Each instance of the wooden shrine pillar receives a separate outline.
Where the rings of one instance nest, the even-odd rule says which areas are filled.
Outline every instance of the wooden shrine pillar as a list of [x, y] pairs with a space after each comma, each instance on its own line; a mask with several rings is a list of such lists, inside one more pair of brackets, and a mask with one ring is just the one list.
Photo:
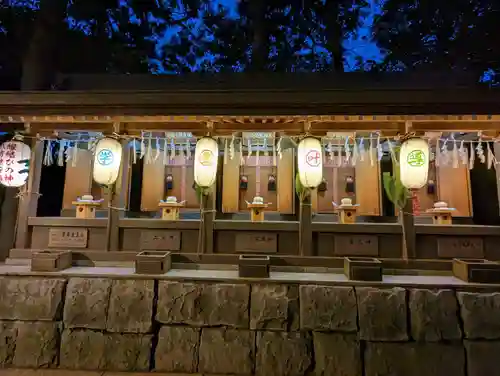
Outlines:
[[[379, 216], [381, 213], [381, 183], [380, 164], [377, 155], [377, 151], [374, 147], [366, 151], [363, 162], [359, 158], [356, 163], [355, 170], [355, 190], [356, 204], [359, 204], [358, 210], [357, 214], [363, 216]], [[372, 153], [373, 166], [372, 165], [369, 152]]]
[[125, 216], [125, 212], [128, 207], [128, 193], [130, 189], [131, 161], [131, 151], [128, 140], [122, 140], [121, 142], [123, 149], [122, 162], [119, 175], [115, 184], [114, 191], [110, 198], [108, 214], [108, 232], [109, 236], [107, 244], [107, 250], [114, 252], [118, 252], [120, 247], [119, 220]]
[[15, 248], [27, 248], [29, 243], [28, 221], [29, 217], [35, 217], [37, 212], [43, 156], [44, 146], [44, 142], [39, 140], [33, 140], [31, 147], [32, 147], [28, 180], [24, 187], [19, 199], [20, 201], [18, 207], [16, 232], [15, 237]]
[[472, 216], [472, 209], [470, 183], [470, 174], [467, 166], [460, 165], [457, 169], [450, 166], [436, 167], [437, 183], [437, 193], [438, 201], [442, 201], [447, 202], [448, 206], [456, 209], [451, 216], [467, 217]]

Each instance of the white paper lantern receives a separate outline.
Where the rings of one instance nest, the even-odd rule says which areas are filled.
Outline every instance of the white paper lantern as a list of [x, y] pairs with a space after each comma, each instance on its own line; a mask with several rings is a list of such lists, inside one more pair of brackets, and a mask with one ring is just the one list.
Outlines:
[[400, 179], [403, 186], [409, 189], [420, 189], [428, 182], [429, 158], [429, 147], [427, 141], [420, 138], [412, 138], [403, 142], [401, 146], [399, 159], [400, 165]]
[[5, 142], [0, 145], [0, 183], [7, 187], [20, 187], [24, 185], [28, 179], [29, 167], [29, 163], [31, 156], [31, 150], [29, 146], [19, 141], [14, 141], [10, 142]]
[[122, 159], [122, 146], [118, 140], [110, 138], [103, 138], [97, 142], [94, 158], [93, 169], [93, 178], [95, 182], [101, 185], [111, 185], [115, 183], [118, 177]]
[[299, 178], [302, 185], [307, 188], [315, 188], [322, 182], [323, 174], [323, 154], [320, 140], [312, 137], [307, 137], [300, 141], [297, 154]]
[[213, 138], [205, 137], [198, 140], [195, 150], [194, 171], [194, 179], [197, 185], [203, 188], [210, 188], [215, 182], [217, 173], [218, 157], [219, 152], [217, 142]]

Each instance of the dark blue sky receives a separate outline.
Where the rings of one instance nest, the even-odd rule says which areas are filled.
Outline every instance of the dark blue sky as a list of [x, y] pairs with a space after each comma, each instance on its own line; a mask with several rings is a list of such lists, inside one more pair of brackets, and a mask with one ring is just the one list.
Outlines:
[[[344, 42], [346, 63], [345, 64], [346, 71], [352, 70], [355, 66], [355, 61], [356, 57], [361, 56], [365, 60], [370, 60], [379, 61], [382, 59], [380, 51], [375, 44], [371, 42], [371, 26], [373, 23], [374, 17], [380, 10], [383, 0], [368, 0], [369, 4], [370, 2], [368, 16], [362, 19], [362, 25], [358, 31], [356, 38], [350, 38]], [[230, 14], [234, 17], [238, 17], [237, 8], [237, 2], [240, 0], [214, 0], [214, 6], [222, 5], [228, 8]], [[163, 43], [168, 43], [177, 30], [174, 28], [167, 31], [163, 36], [159, 36], [158, 43], [159, 48]], [[179, 19], [184, 17], [181, 1], [177, 1], [177, 7], [179, 14]]]

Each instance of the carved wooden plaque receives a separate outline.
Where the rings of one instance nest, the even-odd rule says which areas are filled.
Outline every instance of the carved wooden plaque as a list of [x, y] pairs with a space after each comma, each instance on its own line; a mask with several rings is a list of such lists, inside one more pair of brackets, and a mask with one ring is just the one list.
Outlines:
[[243, 253], [247, 252], [252, 253], [277, 253], [277, 233], [255, 232], [243, 232], [236, 234], [235, 243], [235, 251], [239, 253]]
[[337, 233], [334, 237], [334, 254], [337, 256], [378, 256], [378, 237], [375, 235], [358, 235], [354, 234], [350, 235], [345, 234], [337, 235]]
[[438, 247], [438, 257], [449, 258], [475, 258], [480, 259], [484, 257], [483, 239], [478, 237], [456, 237], [449, 236], [445, 237], [439, 237], [437, 241]]
[[140, 246], [141, 250], [162, 250], [179, 251], [181, 247], [181, 233], [178, 231], [147, 230], [146, 230], [141, 232]]
[[57, 248], [86, 248], [88, 241], [88, 229], [84, 228], [77, 228], [68, 227], [64, 228], [49, 228], [49, 234], [48, 247]]

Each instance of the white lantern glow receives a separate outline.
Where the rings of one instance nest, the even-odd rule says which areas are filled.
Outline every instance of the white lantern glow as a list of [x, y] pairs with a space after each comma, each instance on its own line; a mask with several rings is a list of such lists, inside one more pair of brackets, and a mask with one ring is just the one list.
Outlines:
[[101, 185], [111, 185], [115, 183], [118, 177], [122, 159], [122, 146], [118, 140], [110, 138], [103, 138], [97, 142], [94, 158], [93, 169], [93, 178], [95, 182]]
[[194, 168], [194, 179], [197, 185], [203, 188], [210, 188], [215, 182], [217, 173], [218, 157], [219, 151], [217, 141], [212, 138], [204, 137], [199, 139], [196, 145], [195, 151]]
[[320, 140], [313, 137], [307, 137], [300, 141], [297, 154], [298, 162], [298, 168], [299, 178], [302, 185], [307, 188], [315, 188], [322, 182], [323, 174], [323, 154]]
[[429, 158], [429, 146], [426, 140], [419, 138], [410, 138], [402, 143], [400, 151], [399, 161], [400, 163], [400, 179], [403, 186], [409, 189], [420, 189], [428, 182]]
[[31, 156], [31, 150], [29, 146], [19, 141], [14, 141], [10, 142], [5, 142], [0, 145], [0, 183], [7, 187], [20, 187], [24, 185], [28, 178], [29, 168], [29, 164]]

